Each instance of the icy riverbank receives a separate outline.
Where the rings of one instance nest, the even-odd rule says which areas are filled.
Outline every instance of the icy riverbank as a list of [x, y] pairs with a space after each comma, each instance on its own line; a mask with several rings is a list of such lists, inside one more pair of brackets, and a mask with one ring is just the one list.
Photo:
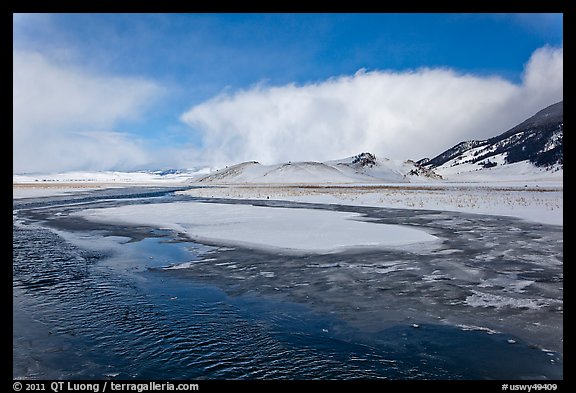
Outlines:
[[428, 184], [336, 185], [223, 185], [190, 189], [180, 193], [191, 196], [242, 199], [267, 199], [314, 203], [324, 203], [363, 206], [450, 211], [470, 213], [490, 214], [516, 217], [535, 222], [556, 225], [563, 225], [563, 188], [562, 183], [537, 184], [533, 183], [516, 183], [438, 183]]

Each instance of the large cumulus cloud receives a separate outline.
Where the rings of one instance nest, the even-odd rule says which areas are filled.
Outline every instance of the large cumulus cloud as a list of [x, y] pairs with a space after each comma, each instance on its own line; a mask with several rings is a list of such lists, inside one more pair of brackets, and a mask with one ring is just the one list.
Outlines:
[[257, 85], [244, 90], [223, 94], [193, 107], [182, 115], [182, 120], [201, 135], [203, 149], [197, 153], [198, 159], [221, 165], [247, 160], [257, 160], [268, 163], [292, 160], [325, 160], [349, 156], [362, 151], [371, 151], [382, 156], [401, 159], [433, 156], [463, 140], [488, 138], [504, 131], [546, 106], [563, 99], [563, 48], [544, 47], [534, 52], [526, 64], [521, 83], [516, 84], [498, 77], [462, 74], [450, 69], [425, 68], [404, 72], [368, 71], [362, 70], [351, 76], [342, 76], [310, 84], [277, 86]]

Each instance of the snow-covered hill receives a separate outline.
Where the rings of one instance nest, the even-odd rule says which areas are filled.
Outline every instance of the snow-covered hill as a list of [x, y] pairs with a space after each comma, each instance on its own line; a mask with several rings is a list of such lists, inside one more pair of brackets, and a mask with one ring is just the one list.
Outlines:
[[563, 102], [559, 102], [544, 109], [515, 127], [495, 137], [482, 141], [475, 140], [462, 142], [431, 159], [420, 160], [419, 164], [426, 168], [432, 169], [446, 178], [452, 180], [473, 180], [480, 181], [511, 178], [518, 179], [561, 178], [563, 170]]
[[441, 178], [432, 171], [421, 167], [412, 160], [398, 161], [386, 159], [377, 159], [372, 153], [362, 153], [356, 156], [322, 163], [318, 162], [291, 162], [273, 165], [263, 165], [254, 161], [241, 163], [215, 172], [199, 179], [198, 182], [219, 183], [361, 183], [384, 182], [404, 183], [422, 179], [430, 180]]

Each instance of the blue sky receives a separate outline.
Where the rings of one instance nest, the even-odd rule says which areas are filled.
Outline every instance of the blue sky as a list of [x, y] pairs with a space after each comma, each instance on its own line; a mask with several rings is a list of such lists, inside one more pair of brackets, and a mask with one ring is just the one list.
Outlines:
[[[331, 159], [330, 154], [356, 154], [359, 148], [398, 158], [423, 158], [418, 155], [435, 155], [463, 139], [489, 137], [562, 97], [563, 19], [561, 14], [35, 14], [18, 14], [13, 17], [14, 97], [14, 172], [156, 168], [161, 167], [229, 164], [248, 159], [271, 161], [286, 159]], [[428, 124], [442, 124], [442, 118], [431, 118], [425, 109], [443, 102], [434, 112], [451, 119], [463, 116], [450, 109], [451, 100], [462, 101], [459, 91], [469, 88], [472, 115], [452, 125], [444, 132], [435, 126], [437, 145], [408, 149], [397, 135], [432, 132], [413, 119], [429, 119]], [[477, 124], [498, 105], [507, 107], [508, 116], [498, 114], [492, 123]], [[379, 86], [364, 106], [363, 86]], [[529, 89], [531, 101], [520, 105], [520, 98]], [[550, 79], [545, 72], [554, 72], [554, 86], [545, 86]], [[397, 140], [399, 147], [386, 149]], [[329, 146], [321, 142], [330, 137]]]

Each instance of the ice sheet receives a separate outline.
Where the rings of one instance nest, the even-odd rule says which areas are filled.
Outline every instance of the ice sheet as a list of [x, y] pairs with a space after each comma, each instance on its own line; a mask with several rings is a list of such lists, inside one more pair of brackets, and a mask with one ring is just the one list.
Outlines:
[[245, 205], [187, 202], [131, 205], [118, 207], [87, 210], [77, 213], [92, 221], [146, 225], [175, 230], [186, 234], [192, 239], [198, 241], [249, 246], [249, 247], [283, 249], [299, 252], [328, 252], [360, 247], [391, 248], [404, 248], [409, 245], [419, 245], [423, 243], [436, 242], [438, 238], [422, 230], [407, 226], [384, 224], [362, 221], [362, 215], [355, 213], [307, 209], [262, 207]]

